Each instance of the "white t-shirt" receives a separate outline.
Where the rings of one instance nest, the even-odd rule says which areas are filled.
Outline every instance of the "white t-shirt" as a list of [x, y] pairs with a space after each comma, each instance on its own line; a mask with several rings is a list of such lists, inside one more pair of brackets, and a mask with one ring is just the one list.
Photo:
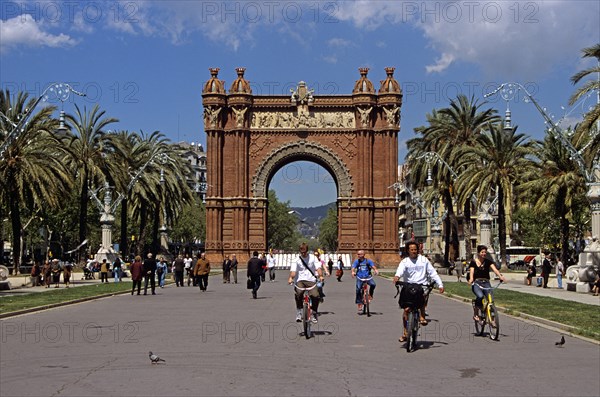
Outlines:
[[[302, 281], [307, 281], [316, 282], [316, 279], [311, 273], [304, 265], [300, 259], [300, 255], [298, 255], [296, 261], [291, 264], [290, 271], [292, 272], [296, 272], [295, 282]], [[321, 264], [314, 255], [309, 254], [307, 259], [305, 256], [303, 259], [306, 264], [313, 272], [317, 277], [317, 269], [321, 268]]]
[[184, 259], [184, 268], [187, 269], [191, 268], [192, 263], [192, 259], [188, 257]]
[[270, 255], [268, 255], [267, 258], [267, 266], [268, 268], [272, 268], [276, 266], [276, 258], [274, 256]]
[[435, 281], [439, 288], [443, 287], [442, 281], [435, 269], [428, 259], [421, 255], [418, 255], [414, 261], [409, 257], [404, 258], [399, 264], [395, 276], [402, 278], [405, 283], [414, 283], [424, 285], [428, 283], [428, 277]]

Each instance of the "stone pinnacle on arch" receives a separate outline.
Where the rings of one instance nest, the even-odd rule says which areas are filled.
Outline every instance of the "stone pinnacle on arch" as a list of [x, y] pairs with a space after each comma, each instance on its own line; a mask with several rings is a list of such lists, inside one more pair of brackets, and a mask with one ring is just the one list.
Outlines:
[[220, 94], [225, 94], [224, 81], [218, 79], [219, 68], [209, 68], [210, 73], [211, 77], [205, 84], [203, 90], [203, 94], [211, 93]]
[[364, 68], [359, 68], [359, 72], [361, 76], [359, 80], [356, 81], [353, 91], [353, 94], [368, 93], [374, 94], [375, 92], [372, 82], [368, 79], [367, 75], [369, 71], [369, 67], [362, 67]]
[[401, 93], [401, 89], [399, 85], [394, 76], [395, 67], [386, 67], [385, 70], [387, 76], [385, 80], [380, 81], [381, 85], [378, 93]]
[[244, 75], [246, 68], [242, 67], [239, 67], [235, 69], [238, 77], [236, 79], [232, 84], [230, 90], [230, 94], [237, 93], [252, 94], [252, 90], [248, 81], [244, 77]]

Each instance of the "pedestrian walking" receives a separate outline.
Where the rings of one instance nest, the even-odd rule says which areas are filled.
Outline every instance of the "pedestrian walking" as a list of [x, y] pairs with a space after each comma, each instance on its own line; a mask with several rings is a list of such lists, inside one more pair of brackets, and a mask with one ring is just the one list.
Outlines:
[[148, 252], [147, 257], [143, 264], [144, 282], [144, 295], [147, 295], [148, 283], [150, 282], [151, 289], [152, 295], [155, 295], [155, 275], [157, 267], [157, 263], [155, 259], [153, 259], [153, 254]]
[[141, 286], [141, 282], [143, 277], [143, 266], [141, 257], [139, 255], [135, 257], [130, 269], [131, 273], [131, 277], [133, 282], [132, 288], [131, 295], [133, 295], [137, 285], [137, 295], [140, 295]]
[[161, 256], [158, 263], [157, 262], [156, 273], [159, 287], [164, 288], [165, 283], [166, 279], [166, 275], [168, 272], [168, 266], [164, 257], [165, 256]]
[[122, 263], [119, 257], [117, 257], [113, 263], [114, 282], [117, 283], [121, 281], [122, 281]]
[[253, 251], [253, 257], [248, 261], [247, 268], [247, 276], [249, 280], [249, 285], [251, 286], [253, 299], [257, 299], [257, 292], [260, 287], [261, 283], [261, 279], [264, 275], [264, 271], [263, 267], [264, 261], [260, 259], [257, 251]]
[[181, 286], [182, 287], [184, 286], [183, 277], [185, 265], [185, 263], [182, 255], [178, 255], [176, 259], [173, 264], [173, 270], [175, 278], [176, 285], [177, 287]]
[[230, 271], [232, 276], [233, 276], [234, 283], [237, 284], [238, 282], [237, 272], [238, 270], [238, 262], [236, 256], [236, 254], [231, 254], [231, 267]]
[[198, 254], [198, 259], [194, 268], [194, 274], [196, 278], [196, 282], [202, 292], [206, 292], [208, 283], [208, 279], [210, 272], [210, 262], [206, 258], [205, 252]]
[[556, 275], [558, 287], [560, 289], [562, 289], [562, 280], [564, 273], [564, 266], [560, 258], [557, 260], [556, 267]]

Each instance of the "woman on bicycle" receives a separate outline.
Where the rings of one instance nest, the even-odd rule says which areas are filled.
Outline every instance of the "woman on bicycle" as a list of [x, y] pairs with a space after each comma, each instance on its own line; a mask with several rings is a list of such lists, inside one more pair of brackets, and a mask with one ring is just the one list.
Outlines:
[[[443, 283], [436, 270], [427, 258], [418, 254], [418, 243], [414, 241], [410, 241], [406, 243], [406, 252], [408, 252], [408, 257], [404, 258], [399, 264], [393, 280], [396, 284], [402, 276], [404, 283], [425, 285], [429, 282], [428, 278], [433, 280], [438, 286], [440, 293], [444, 292]], [[408, 307], [403, 310], [404, 335], [398, 340], [402, 342], [406, 341], [407, 333], [406, 327], [407, 323], [407, 318], [410, 308]], [[421, 325], [427, 325], [427, 321], [424, 316], [424, 300], [423, 305], [420, 310], [420, 321]], [[402, 292], [408, 291], [404, 287]], [[400, 300], [403, 297], [401, 293]]]
[[472, 291], [476, 296], [473, 319], [479, 322], [478, 310], [483, 308], [484, 288], [491, 288], [490, 283], [490, 277], [489, 273], [491, 269], [499, 278], [503, 283], [505, 280], [504, 276], [499, 271], [491, 260], [487, 258], [487, 247], [484, 245], [478, 245], [477, 250], [478, 256], [470, 262], [468, 283], [472, 286]]

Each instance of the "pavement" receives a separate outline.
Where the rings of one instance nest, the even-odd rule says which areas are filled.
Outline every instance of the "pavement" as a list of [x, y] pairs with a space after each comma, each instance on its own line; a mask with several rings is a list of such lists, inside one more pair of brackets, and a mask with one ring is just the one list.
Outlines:
[[[563, 279], [563, 289], [555, 288], [556, 280], [552, 277], [549, 282], [550, 288], [545, 288], [537, 287], [533, 285], [529, 286], [524, 284], [524, 273], [503, 273], [509, 281], [500, 286], [500, 288], [534, 295], [550, 297], [564, 300], [592, 305], [600, 306], [600, 297], [594, 296], [590, 293], [586, 294], [566, 290], [567, 281]], [[54, 285], [47, 289], [43, 286], [31, 287], [29, 283], [29, 276], [19, 275], [21, 276], [11, 276], [7, 279], [11, 282], [11, 290], [0, 290], [0, 297], [7, 295], [20, 295], [30, 293], [36, 293], [49, 291], [54, 289]], [[99, 278], [88, 280], [83, 280], [83, 274], [76, 273], [70, 288], [100, 283]], [[444, 282], [457, 282], [456, 276], [440, 275]], [[60, 288], [65, 288], [65, 284], [61, 282]], [[109, 282], [113, 282], [114, 278], [109, 278]], [[461, 282], [466, 282], [464, 276]], [[244, 270], [240, 270], [242, 277]], [[123, 281], [130, 281], [127, 277]], [[214, 270], [211, 274], [215, 274]], [[388, 269], [383, 270], [388, 272]]]
[[[124, 294], [17, 316], [0, 320], [0, 396], [58, 395], [63, 396], [103, 395], [142, 396], [278, 396], [283, 395], [346, 396], [519, 395], [597, 396], [600, 389], [600, 345], [511, 316], [501, 315], [500, 341], [474, 335], [470, 304], [432, 292], [429, 304], [429, 325], [421, 328], [417, 351], [408, 354], [398, 339], [401, 333], [401, 313], [394, 295], [396, 291], [390, 281], [377, 276], [377, 287], [371, 308], [372, 316], [358, 315], [354, 301], [355, 281], [346, 275], [337, 283], [333, 277], [327, 280], [325, 302], [318, 308], [321, 313], [313, 338], [305, 339], [300, 324], [295, 322], [292, 288], [286, 284], [287, 271], [278, 271], [275, 283], [264, 282], [253, 300], [242, 276], [240, 284], [223, 284], [220, 275], [210, 276], [207, 293], [192, 287], [177, 288], [172, 284], [156, 291], [158, 295], [138, 296]], [[148, 357], [150, 351], [167, 361], [153, 365]], [[565, 346], [556, 346], [562, 335], [566, 338]]]

